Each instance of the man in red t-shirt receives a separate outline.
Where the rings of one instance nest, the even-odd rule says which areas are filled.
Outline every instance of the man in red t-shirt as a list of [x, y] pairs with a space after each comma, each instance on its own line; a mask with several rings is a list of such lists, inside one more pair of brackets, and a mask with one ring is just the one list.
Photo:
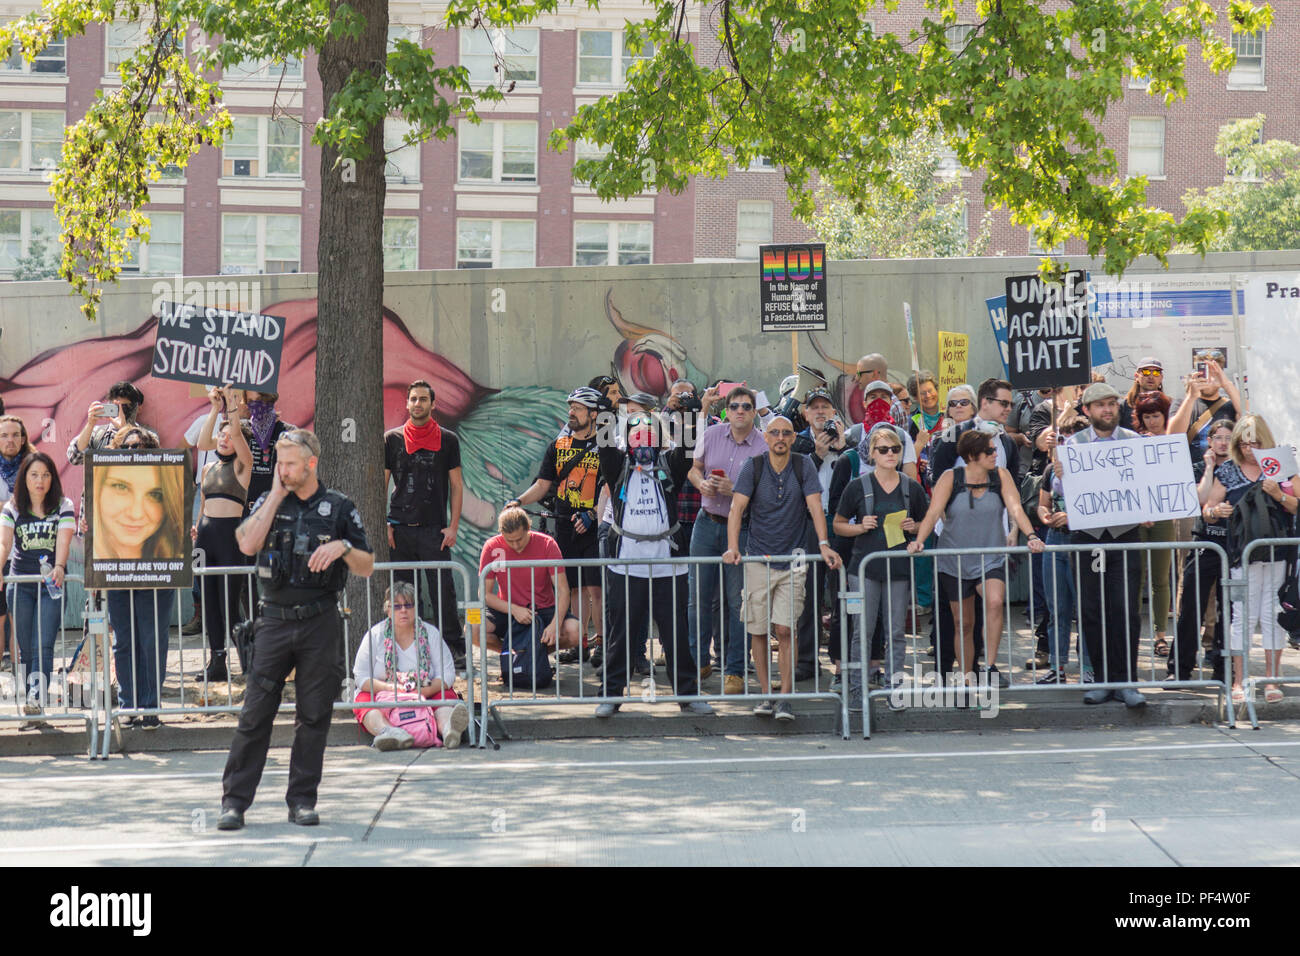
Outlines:
[[[484, 596], [488, 611], [488, 646], [494, 650], [513, 652], [514, 682], [525, 686], [534, 683], [539, 687], [550, 683], [550, 662], [537, 661], [536, 667], [531, 663], [536, 644], [547, 656], [558, 648], [578, 647], [580, 640], [579, 621], [568, 609], [570, 592], [567, 578], [560, 566], [502, 568], [490, 571], [485, 580], [492, 583]], [[495, 562], [562, 561], [563, 557], [555, 540], [544, 533], [532, 531], [529, 514], [520, 507], [508, 507], [501, 512], [498, 521], [499, 534], [485, 542], [480, 559], [480, 573]], [[560, 623], [556, 621], [556, 607], [567, 609]], [[502, 680], [511, 683], [507, 668], [503, 666]], [[501, 663], [508, 664], [504, 652]]]

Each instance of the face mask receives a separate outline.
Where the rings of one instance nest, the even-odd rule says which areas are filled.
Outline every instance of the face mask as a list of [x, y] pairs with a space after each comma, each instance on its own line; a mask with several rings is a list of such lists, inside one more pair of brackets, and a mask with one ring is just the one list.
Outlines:
[[656, 449], [649, 446], [633, 447], [630, 452], [634, 464], [644, 467], [654, 464], [656, 456]]
[[883, 422], [887, 423], [892, 422], [891, 409], [891, 403], [883, 398], [877, 398], [865, 405], [863, 423], [868, 429], [873, 425]]

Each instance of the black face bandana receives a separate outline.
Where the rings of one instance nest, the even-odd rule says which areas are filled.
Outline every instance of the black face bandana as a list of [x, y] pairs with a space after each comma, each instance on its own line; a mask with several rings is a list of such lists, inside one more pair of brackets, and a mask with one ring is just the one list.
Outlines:
[[630, 451], [630, 456], [635, 464], [644, 467], [650, 466], [654, 463], [656, 456], [656, 448], [649, 446], [634, 447]]

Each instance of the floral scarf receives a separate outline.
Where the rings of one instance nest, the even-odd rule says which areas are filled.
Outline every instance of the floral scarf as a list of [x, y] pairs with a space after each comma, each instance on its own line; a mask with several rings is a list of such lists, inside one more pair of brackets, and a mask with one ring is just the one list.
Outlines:
[[392, 618], [385, 621], [383, 644], [385, 667], [389, 681], [395, 684], [399, 690], [417, 690], [431, 683], [433, 667], [430, 647], [421, 622], [417, 621], [415, 640], [418, 658], [417, 669], [414, 675], [397, 670], [397, 655]]

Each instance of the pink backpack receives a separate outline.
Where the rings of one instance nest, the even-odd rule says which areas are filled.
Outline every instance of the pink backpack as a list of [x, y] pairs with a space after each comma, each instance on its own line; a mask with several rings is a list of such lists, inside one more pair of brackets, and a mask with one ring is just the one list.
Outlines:
[[[412, 735], [414, 748], [428, 748], [442, 745], [437, 731], [433, 706], [413, 706], [411, 707], [395, 707], [384, 711], [387, 720], [392, 726], [399, 727]], [[404, 692], [396, 694], [391, 691], [379, 691], [373, 699], [377, 702], [420, 701], [421, 697], [418, 693]]]

